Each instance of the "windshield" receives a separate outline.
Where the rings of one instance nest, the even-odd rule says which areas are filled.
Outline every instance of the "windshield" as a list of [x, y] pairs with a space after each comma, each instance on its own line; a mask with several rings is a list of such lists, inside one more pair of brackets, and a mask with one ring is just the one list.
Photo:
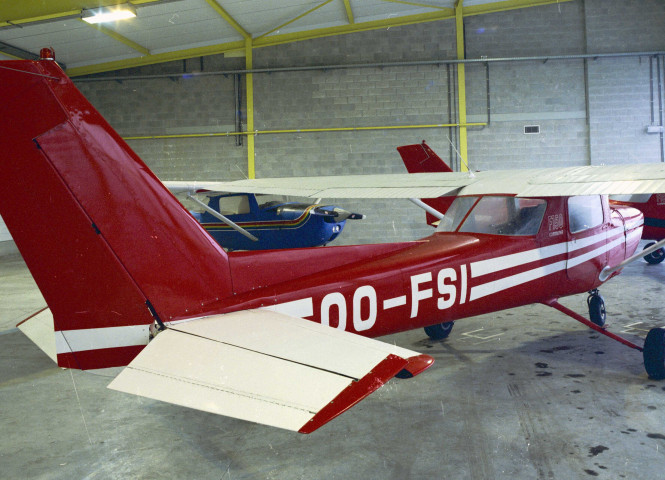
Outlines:
[[453, 202], [440, 223], [436, 231], [447, 232], [482, 233], [500, 235], [537, 235], [546, 207], [546, 202], [541, 199], [522, 198], [505, 196], [485, 196], [483, 197], [459, 197]]

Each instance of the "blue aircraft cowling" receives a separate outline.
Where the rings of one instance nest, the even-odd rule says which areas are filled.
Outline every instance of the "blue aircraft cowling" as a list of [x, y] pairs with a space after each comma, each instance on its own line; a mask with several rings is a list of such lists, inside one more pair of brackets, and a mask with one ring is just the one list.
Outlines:
[[[311, 247], [325, 245], [336, 238], [343, 230], [347, 219], [339, 219], [334, 206], [324, 206], [282, 201], [272, 201], [260, 204], [254, 194], [223, 194], [209, 197], [208, 206], [258, 238], [258, 241], [254, 241], [233, 229], [207, 212], [193, 214], [211, 236], [223, 247], [228, 250], [258, 250], [292, 248]], [[351, 218], [362, 218], [362, 215], [352, 214]]]

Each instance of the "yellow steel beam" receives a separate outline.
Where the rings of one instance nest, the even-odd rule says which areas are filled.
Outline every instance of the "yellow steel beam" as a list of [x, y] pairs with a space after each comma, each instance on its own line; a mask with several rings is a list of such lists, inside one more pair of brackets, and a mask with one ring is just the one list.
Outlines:
[[463, 7], [463, 15], [468, 16], [484, 14], [517, 9], [540, 6], [551, 4], [557, 4], [572, 1], [574, 0], [506, 0], [502, 1], [472, 6]]
[[[246, 74], [246, 104], [247, 126], [248, 176], [249, 179], [255, 179], [255, 152], [254, 119], [253, 79], [253, 74]], [[253, 43], [250, 36], [245, 41], [246, 70], [253, 70]]]
[[[254, 48], [284, 44], [296, 41], [367, 31], [455, 18], [455, 11], [451, 9], [422, 14], [412, 15], [368, 22], [355, 23], [348, 25], [316, 29], [288, 34], [265, 36], [252, 42]], [[225, 53], [233, 51], [244, 50], [245, 46], [244, 41], [237, 41], [228, 43], [182, 50], [112, 62], [108, 62], [73, 68], [66, 71], [70, 77], [78, 76], [171, 61]], [[484, 5], [463, 7], [462, 16], [474, 15], [562, 2], [571, 0], [508, 0]]]
[[150, 55], [150, 51], [146, 48], [141, 45], [114, 31], [100, 24], [90, 24], [86, 22], [81, 19], [78, 19], [83, 23], [89, 26], [123, 44], [137, 51], [145, 56]]
[[304, 31], [285, 34], [268, 36], [264, 36], [253, 43], [255, 47], [273, 46], [298, 41], [372, 30], [436, 21], [454, 18], [454, 13], [452, 9], [429, 13], [412, 15], [400, 17], [395, 17], [385, 20], [372, 21], [339, 26], [308, 30]]
[[[467, 129], [466, 124], [467, 120], [466, 107], [465, 72], [465, 64], [457, 64], [457, 70], [458, 92], [458, 101], [459, 121], [461, 125], [459, 129], [460, 144], [459, 153], [461, 158], [460, 167], [461, 171], [468, 171], [467, 152]], [[457, 0], [455, 6], [457, 59], [463, 60], [465, 56], [464, 33], [463, 10], [463, 0]]]
[[486, 126], [488, 123], [469, 123], [463, 125], [458, 123], [438, 124], [407, 125], [387, 126], [345, 127], [317, 128], [289, 129], [261, 130], [248, 131], [242, 132], [214, 132], [210, 133], [176, 134], [154, 135], [122, 137], [126, 140], [143, 140], [166, 139], [189, 138], [220, 137], [226, 137], [242, 135], [246, 135], [251, 138], [257, 135], [274, 134], [315, 133], [337, 132], [360, 131], [385, 130], [412, 129], [442, 128], [480, 126]]
[[276, 27], [269, 31], [255, 38], [255, 40], [258, 40], [269, 35], [274, 32], [279, 30], [295, 22], [328, 4], [334, 0], [326, 0], [317, 6], [312, 8], [304, 13], [281, 25]]
[[73, 17], [81, 15], [81, 10], [71, 10], [52, 14], [49, 14], [26, 18], [24, 18], [0, 22], [0, 27], [5, 27], [15, 25], [20, 25], [51, 20], [56, 20], [60, 18], [69, 17]]
[[24, 60], [24, 58], [20, 57], [7, 53], [3, 51], [0, 51], [0, 55], [1, 54], [5, 56], [9, 57], [13, 59], [22, 60]]
[[251, 36], [229, 13], [214, 0], [206, 0], [207, 3], [228, 23], [246, 39]]
[[439, 10], [449, 10], [447, 11], [453, 10], [448, 7], [437, 6], [433, 5], [414, 2], [402, 0], [383, 0], [381, 1], [392, 3], [404, 4], [414, 6], [434, 9]]
[[343, 0], [347, 17], [349, 25], [350, 24], [354, 24], [355, 22], [353, 12], [350, 4], [350, 0]]
[[179, 60], [217, 54], [244, 49], [244, 41], [241, 40], [224, 44], [195, 48], [145, 56], [93, 65], [78, 67], [67, 69], [66, 73], [71, 77], [121, 69]]

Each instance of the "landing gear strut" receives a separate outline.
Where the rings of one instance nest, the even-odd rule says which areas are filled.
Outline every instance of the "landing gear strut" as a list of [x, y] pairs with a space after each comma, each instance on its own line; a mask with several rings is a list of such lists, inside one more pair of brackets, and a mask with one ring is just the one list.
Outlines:
[[587, 303], [589, 311], [589, 316], [591, 321], [595, 324], [600, 327], [604, 327], [606, 320], [606, 316], [605, 303], [603, 298], [597, 289], [594, 289], [589, 292], [589, 296], [587, 299]]
[[430, 339], [435, 340], [441, 340], [447, 338], [450, 334], [454, 325], [454, 322], [447, 322], [429, 326], [424, 328], [425, 332]]
[[626, 339], [610, 332], [594, 321], [594, 315], [602, 317], [604, 325], [605, 315], [604, 302], [596, 290], [592, 290], [588, 299], [591, 321], [564, 306], [559, 303], [557, 299], [553, 299], [543, 303], [558, 310], [585, 325], [600, 333], [636, 350], [642, 351], [645, 369], [650, 378], [654, 380], [665, 380], [665, 328], [654, 328], [649, 331], [645, 340], [643, 348]]

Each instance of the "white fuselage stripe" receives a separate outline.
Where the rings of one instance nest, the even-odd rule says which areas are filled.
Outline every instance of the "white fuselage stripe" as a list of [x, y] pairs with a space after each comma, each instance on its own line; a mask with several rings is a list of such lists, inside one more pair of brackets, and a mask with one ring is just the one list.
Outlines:
[[292, 316], [296, 317], [305, 318], [313, 316], [313, 298], [311, 297], [301, 299], [268, 306], [261, 307], [261, 309], [268, 310]]
[[595, 249], [572, 258], [536, 268], [487, 283], [472, 287], [470, 293], [470, 300], [478, 299], [494, 293], [526, 283], [546, 276], [568, 268], [572, 268], [600, 255], [622, 244], [624, 240], [622, 236], [610, 242], [602, 245]]
[[393, 308], [400, 306], [406, 305], [407, 301], [407, 299], [406, 295], [389, 299], [383, 301], [383, 309], [385, 310]]
[[497, 280], [485, 283], [471, 288], [469, 301], [472, 301], [503, 290], [534, 280], [538, 279], [565, 269], [567, 261], [563, 260], [527, 271]]
[[594, 244], [600, 241], [604, 241], [609, 237], [623, 233], [623, 228], [616, 228], [608, 232], [605, 232], [579, 239], [521, 252], [471, 263], [471, 277], [475, 278], [502, 270], [519, 266], [536, 261], [578, 250]]
[[82, 329], [62, 331], [55, 331], [56, 353], [59, 354], [81, 351], [132, 346], [147, 345], [149, 337], [149, 325], [136, 325], [130, 326], [99, 328]]

